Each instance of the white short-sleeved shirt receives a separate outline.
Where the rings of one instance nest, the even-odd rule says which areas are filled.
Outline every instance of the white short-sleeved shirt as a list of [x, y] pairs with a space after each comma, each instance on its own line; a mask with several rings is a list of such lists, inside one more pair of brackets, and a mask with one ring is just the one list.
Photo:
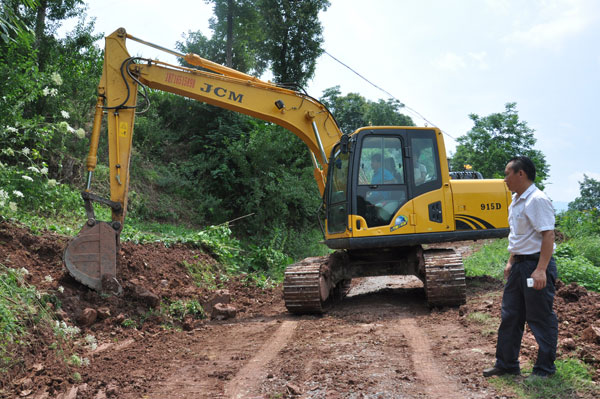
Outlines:
[[529, 188], [519, 196], [515, 193], [513, 193], [511, 205], [509, 207], [509, 223], [510, 229], [508, 251], [513, 254], [524, 255], [539, 253], [541, 249], [543, 231], [554, 230], [555, 222], [554, 210], [550, 199], [532, 183]]

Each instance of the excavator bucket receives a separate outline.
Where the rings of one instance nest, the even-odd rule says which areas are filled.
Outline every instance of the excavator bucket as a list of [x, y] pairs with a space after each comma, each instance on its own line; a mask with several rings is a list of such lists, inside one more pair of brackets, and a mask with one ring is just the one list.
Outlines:
[[117, 232], [107, 222], [98, 222], [93, 226], [85, 225], [74, 239], [70, 242], [65, 250], [64, 257], [64, 262], [69, 272], [76, 280], [93, 289], [100, 292], [105, 291], [111, 291], [120, 292], [120, 285], [116, 279]]

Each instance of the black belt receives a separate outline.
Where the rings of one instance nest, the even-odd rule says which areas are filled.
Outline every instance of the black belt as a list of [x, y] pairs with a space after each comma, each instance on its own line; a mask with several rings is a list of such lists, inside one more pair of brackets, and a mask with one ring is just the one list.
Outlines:
[[536, 254], [522, 255], [513, 255], [513, 259], [515, 263], [527, 261], [538, 261], [540, 256], [540, 253], [534, 253]]

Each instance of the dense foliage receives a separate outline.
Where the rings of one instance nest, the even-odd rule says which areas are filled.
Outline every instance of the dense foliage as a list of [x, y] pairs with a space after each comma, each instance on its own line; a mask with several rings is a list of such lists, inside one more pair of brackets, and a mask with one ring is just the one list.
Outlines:
[[358, 93], [348, 93], [342, 97], [339, 85], [324, 90], [321, 100], [335, 117], [340, 129], [345, 133], [350, 133], [361, 127], [368, 126], [414, 126], [414, 123], [410, 117], [403, 114], [400, 111], [403, 106], [399, 101], [391, 99], [374, 102], [366, 99]]
[[534, 130], [529, 127], [525, 121], [520, 120], [516, 108], [516, 103], [506, 103], [504, 113], [495, 113], [485, 117], [481, 117], [475, 114], [469, 115], [474, 124], [473, 128], [464, 136], [458, 138], [456, 151], [451, 160], [451, 169], [457, 171], [464, 170], [468, 165], [481, 173], [486, 178], [503, 178], [506, 164], [513, 156], [523, 155], [531, 158], [536, 167], [537, 176], [535, 182], [542, 190], [548, 175], [549, 167], [542, 152], [534, 148], [536, 140], [533, 134]]

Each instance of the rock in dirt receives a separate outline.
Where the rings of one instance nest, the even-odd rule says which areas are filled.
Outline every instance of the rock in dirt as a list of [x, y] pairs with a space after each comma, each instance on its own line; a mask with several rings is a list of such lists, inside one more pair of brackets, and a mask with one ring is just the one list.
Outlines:
[[86, 327], [90, 326], [96, 321], [98, 316], [98, 312], [94, 309], [90, 308], [85, 308], [81, 313], [78, 318], [78, 323], [82, 326]]
[[66, 312], [62, 309], [58, 309], [55, 313], [58, 319], [62, 321], [68, 321], [68, 316]]
[[124, 285], [129, 296], [144, 303], [149, 307], [154, 308], [158, 306], [160, 302], [160, 298], [155, 294], [151, 292], [145, 288], [141, 285], [135, 283], [140, 283], [139, 279], [133, 279]]
[[32, 371], [35, 372], [36, 375], [39, 375], [44, 369], [44, 365], [41, 363], [35, 363], [31, 368]]
[[298, 386], [292, 383], [288, 383], [287, 382], [286, 387], [290, 395], [301, 395], [302, 391]]
[[107, 307], [99, 307], [97, 310], [98, 318], [102, 320], [109, 318], [111, 316], [110, 309]]
[[125, 319], [125, 315], [121, 313], [114, 318], [114, 323], [120, 325]]
[[571, 351], [576, 349], [576, 344], [573, 338], [565, 338], [561, 343], [561, 347], [567, 350]]
[[231, 300], [231, 296], [229, 290], [218, 290], [213, 292], [209, 299], [203, 304], [203, 308], [207, 314], [211, 314], [214, 306], [217, 304], [229, 304]]
[[236, 308], [230, 305], [218, 303], [213, 306], [211, 314], [211, 319], [223, 320], [233, 318], [235, 318], [237, 312]]
[[18, 381], [17, 380], [17, 385], [24, 391], [30, 390], [33, 388], [34, 384], [32, 379], [27, 377], [25, 378], [23, 378]]
[[562, 287], [557, 290], [557, 295], [564, 298], [565, 302], [577, 302], [582, 297], [588, 295], [586, 288], [579, 285], [575, 283], [570, 284]]
[[106, 388], [106, 395], [109, 397], [118, 397], [119, 393], [119, 386], [114, 383], [109, 383]]
[[600, 327], [590, 325], [589, 327], [582, 331], [582, 339], [587, 342], [600, 344]]

